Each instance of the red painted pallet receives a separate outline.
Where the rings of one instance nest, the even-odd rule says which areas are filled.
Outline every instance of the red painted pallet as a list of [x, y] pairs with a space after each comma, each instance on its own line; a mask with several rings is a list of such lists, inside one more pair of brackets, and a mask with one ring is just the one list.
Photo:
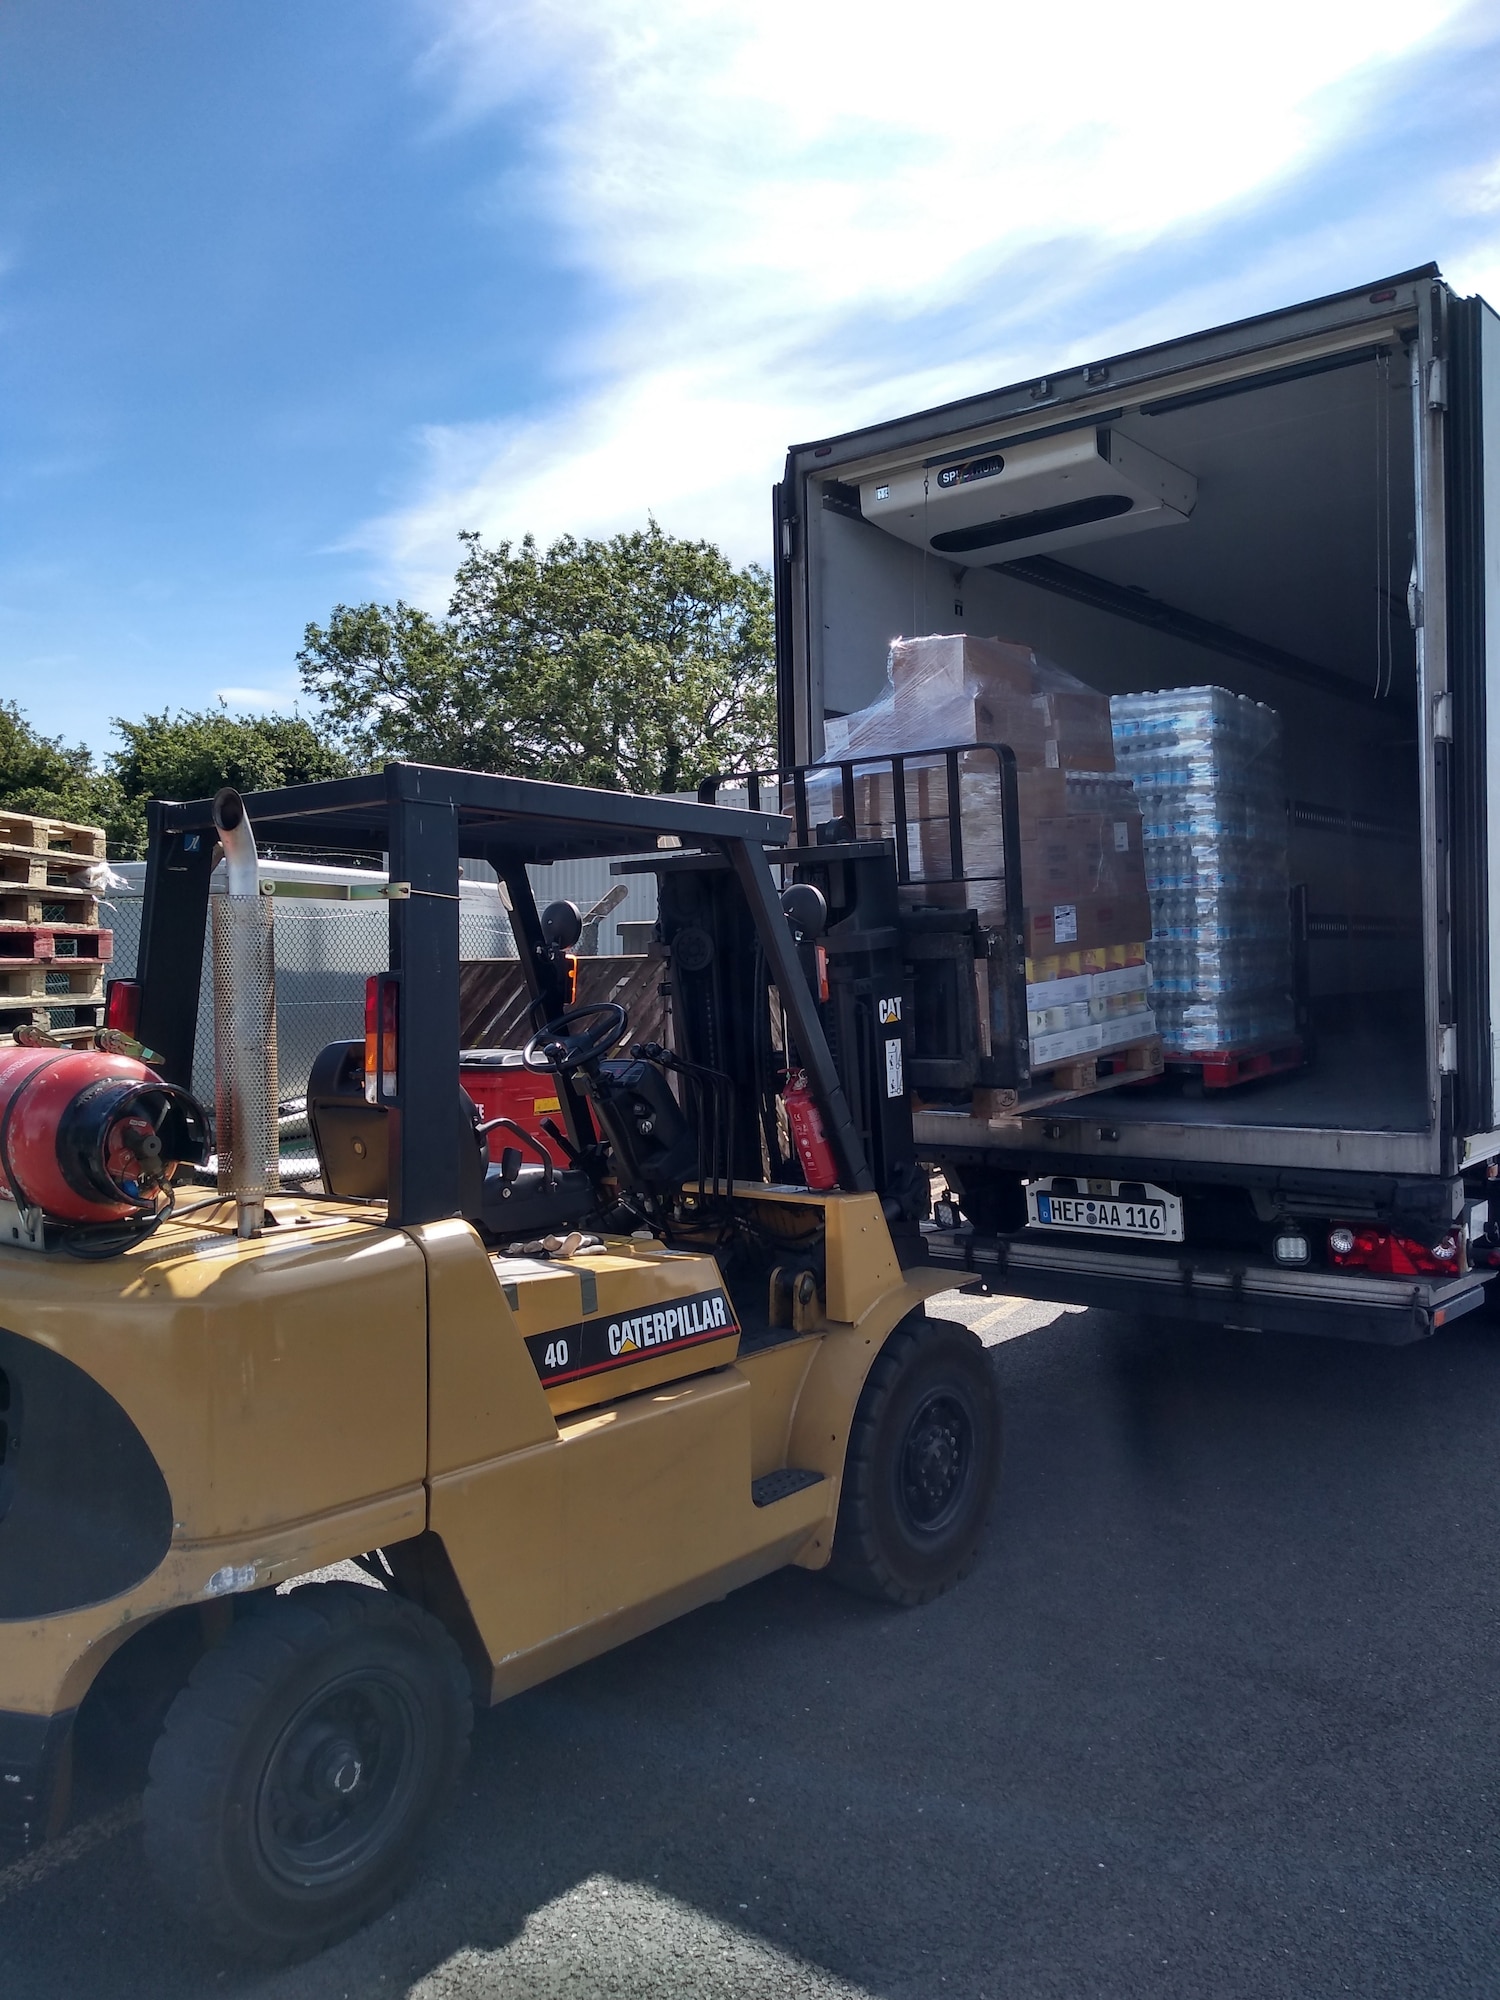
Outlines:
[[0, 960], [47, 961], [66, 959], [71, 964], [104, 965], [112, 959], [112, 930], [87, 925], [47, 924], [0, 920]]
[[1204, 1052], [1169, 1051], [1166, 1055], [1166, 1072], [1194, 1078], [1205, 1090], [1231, 1088], [1244, 1083], [1301, 1068], [1306, 1060], [1301, 1038], [1293, 1036], [1248, 1046], [1239, 1050]]

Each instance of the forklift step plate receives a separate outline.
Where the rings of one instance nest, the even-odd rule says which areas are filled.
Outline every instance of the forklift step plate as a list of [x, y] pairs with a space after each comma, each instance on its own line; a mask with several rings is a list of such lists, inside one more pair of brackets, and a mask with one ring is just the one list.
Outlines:
[[766, 1507], [822, 1481], [825, 1475], [813, 1469], [788, 1467], [777, 1469], [762, 1475], [751, 1482], [751, 1495], [755, 1507]]
[[1141, 1238], [1178, 1244], [1184, 1240], [1183, 1206], [1180, 1198], [1153, 1184], [1051, 1176], [1026, 1183], [1028, 1225], [1034, 1228]]

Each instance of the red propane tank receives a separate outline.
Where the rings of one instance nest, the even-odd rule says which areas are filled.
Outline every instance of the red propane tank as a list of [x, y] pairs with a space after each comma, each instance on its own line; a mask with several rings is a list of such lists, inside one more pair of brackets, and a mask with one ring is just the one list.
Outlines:
[[202, 1160], [207, 1150], [206, 1120], [195, 1101], [135, 1058], [94, 1051], [18, 1047], [0, 1047], [0, 1195], [64, 1223], [93, 1223], [120, 1220], [151, 1210], [181, 1160]]
[[812, 1191], [826, 1191], [838, 1186], [838, 1172], [817, 1105], [809, 1088], [805, 1072], [795, 1071], [789, 1076], [783, 1099], [792, 1136], [808, 1187]]

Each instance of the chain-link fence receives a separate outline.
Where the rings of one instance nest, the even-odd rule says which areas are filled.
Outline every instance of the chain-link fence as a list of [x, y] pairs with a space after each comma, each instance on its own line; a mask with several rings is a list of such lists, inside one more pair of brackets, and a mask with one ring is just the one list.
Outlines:
[[[275, 882], [276, 1005], [279, 1083], [282, 1103], [303, 1096], [312, 1061], [327, 1043], [363, 1036], [365, 980], [388, 965], [389, 904], [379, 892], [384, 877], [347, 871], [263, 862], [261, 879]], [[464, 883], [460, 903], [460, 954], [463, 959], [515, 958], [515, 948], [509, 921], [493, 883]], [[114, 929], [114, 973], [127, 977], [136, 971], [141, 927], [143, 864], [116, 864], [136, 877], [125, 891], [113, 891], [104, 915]], [[200, 987], [193, 1089], [206, 1102], [213, 1103], [214, 1049], [212, 983], [206, 954]]]
[[[383, 874], [290, 862], [262, 861], [261, 878], [275, 883], [276, 1006], [280, 1097], [283, 1103], [303, 1097], [312, 1061], [327, 1043], [363, 1035], [365, 982], [370, 974], [388, 967], [388, 903], [382, 894]], [[460, 958], [466, 962], [516, 958], [515, 940], [491, 870], [481, 864], [467, 864], [460, 888]], [[111, 891], [100, 918], [114, 930], [114, 973], [132, 977], [138, 962], [145, 863], [113, 863], [126, 887]], [[560, 863], [529, 870], [538, 902], [567, 897], [587, 912], [615, 886], [607, 859]], [[656, 908], [654, 876], [620, 878], [627, 886], [626, 897], [597, 926], [597, 949], [602, 956], [620, 952], [620, 924], [653, 920]], [[206, 952], [200, 991], [193, 1089], [206, 1103], [214, 1102], [214, 1039], [211, 972]]]

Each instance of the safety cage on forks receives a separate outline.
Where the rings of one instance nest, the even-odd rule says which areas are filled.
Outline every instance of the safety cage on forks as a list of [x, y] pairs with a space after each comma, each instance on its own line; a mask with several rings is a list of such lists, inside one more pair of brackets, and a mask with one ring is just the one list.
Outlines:
[[[828, 899], [831, 919], [856, 902], [850, 872], [888, 857], [894, 868], [908, 1031], [907, 1080], [913, 1089], [935, 1096], [981, 1088], [1021, 1091], [1031, 1082], [1017, 764], [1010, 746], [987, 742], [839, 756], [807, 764], [759, 768], [709, 777], [699, 785], [699, 800], [714, 804], [723, 792], [745, 792], [750, 811], [775, 810], [794, 820], [794, 879], [813, 882]], [[832, 921], [819, 961], [825, 988], [839, 948], [838, 926]], [[991, 888], [985, 919], [970, 905], [969, 882], [973, 876], [984, 876]], [[974, 853], [976, 822], [987, 852]], [[965, 805], [969, 805], [970, 837], [966, 852]]]

